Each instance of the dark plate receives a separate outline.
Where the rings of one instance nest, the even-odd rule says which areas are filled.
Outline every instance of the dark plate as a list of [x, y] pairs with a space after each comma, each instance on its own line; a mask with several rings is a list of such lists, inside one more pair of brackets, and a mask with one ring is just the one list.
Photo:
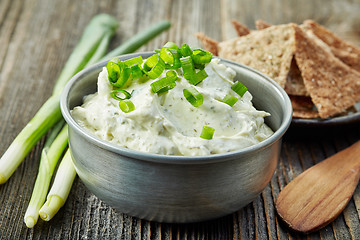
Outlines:
[[360, 102], [358, 102], [358, 103], [354, 105], [354, 109], [346, 114], [341, 116], [324, 119], [317, 118], [315, 119], [309, 119], [293, 118], [292, 120], [292, 124], [290, 125], [297, 126], [310, 126], [308, 127], [317, 126], [332, 126], [349, 124], [357, 122], [360, 122]]

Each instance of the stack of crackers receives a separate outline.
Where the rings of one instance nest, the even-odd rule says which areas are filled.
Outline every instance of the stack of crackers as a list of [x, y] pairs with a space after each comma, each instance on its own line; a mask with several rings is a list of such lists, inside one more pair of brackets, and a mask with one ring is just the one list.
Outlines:
[[205, 49], [220, 57], [247, 65], [265, 74], [277, 82], [289, 94], [293, 107], [293, 118], [327, 118], [342, 114], [360, 101], [360, 48], [344, 41], [324, 27], [311, 20], [306, 20], [300, 25], [292, 23], [280, 25], [271, 25], [259, 19], [256, 23], [257, 30], [251, 30], [238, 22], [232, 21], [239, 37], [219, 43], [201, 33], [196, 34]]

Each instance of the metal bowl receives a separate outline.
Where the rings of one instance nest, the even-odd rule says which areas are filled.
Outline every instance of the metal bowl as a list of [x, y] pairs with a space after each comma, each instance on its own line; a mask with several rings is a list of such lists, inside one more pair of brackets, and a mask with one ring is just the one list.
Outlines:
[[[291, 121], [292, 111], [290, 100], [284, 90], [272, 80], [251, 68], [226, 60], [220, 59], [224, 64], [231, 67], [237, 72], [237, 76], [253, 95], [253, 104], [258, 109], [272, 113], [270, 117], [266, 117], [266, 123], [274, 130], [274, 134], [269, 138], [258, 144], [241, 150], [222, 154], [192, 157], [156, 155], [123, 148], [100, 139], [90, 133], [75, 122], [70, 113], [75, 106], [81, 105], [84, 96], [97, 91], [97, 76], [106, 62], [99, 63], [80, 72], [72, 78], [66, 86], [61, 97], [61, 111], [69, 126], [69, 141], [75, 168], [80, 178], [91, 192], [106, 203], [121, 212], [143, 219], [161, 222], [175, 222], [179, 223], [205, 221], [230, 214], [238, 210], [252, 201], [262, 192], [270, 180], [274, 172], [278, 161], [282, 137], [288, 128]], [[118, 57], [123, 60], [141, 55], [146, 58], [154, 53], [138, 53]]]

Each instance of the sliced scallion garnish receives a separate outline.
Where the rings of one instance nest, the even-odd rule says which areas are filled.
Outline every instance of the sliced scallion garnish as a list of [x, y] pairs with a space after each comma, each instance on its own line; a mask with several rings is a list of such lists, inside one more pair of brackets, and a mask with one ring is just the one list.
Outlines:
[[238, 100], [239, 99], [229, 94], [228, 94], [222, 99], [222, 103], [223, 102], [227, 104], [232, 107]]
[[188, 80], [193, 76], [195, 71], [194, 67], [193, 62], [190, 56], [186, 56], [188, 57], [182, 57], [180, 60], [183, 71], [184, 78]]
[[152, 79], [156, 79], [157, 78], [162, 74], [165, 69], [165, 63], [156, 53], [148, 58], [144, 64], [143, 69], [146, 74]]
[[247, 90], [247, 89], [243, 84], [238, 81], [232, 85], [231, 88], [234, 91], [239, 95], [242, 97], [245, 93]]
[[204, 69], [202, 70], [198, 71], [200, 72], [195, 73], [190, 77], [189, 81], [191, 84], [196, 85], [198, 84], [206, 78], [208, 77], [208, 76], [205, 70]]
[[123, 100], [120, 100], [119, 102], [119, 106], [121, 110], [125, 113], [128, 113], [134, 110], [135, 110], [135, 106], [132, 102], [131, 100], [127, 99]]
[[203, 127], [200, 137], [204, 139], [211, 140], [213, 137], [215, 130], [215, 129], [209, 126], [203, 126]]
[[183, 94], [184, 96], [190, 104], [191, 103], [194, 107], [198, 107], [203, 104], [203, 98], [202, 94], [198, 92], [195, 88], [191, 86], [190, 88], [186, 89], [183, 90]]
[[175, 49], [164, 47], [162, 47], [160, 51], [160, 58], [162, 58], [164, 60], [166, 69], [176, 69], [180, 67], [181, 66], [180, 57], [180, 53]]
[[119, 88], [123, 87], [130, 77], [131, 75], [131, 69], [127, 67], [125, 67], [125, 69], [124, 67], [120, 73], [120, 75], [116, 82], [110, 82], [112, 86]]
[[168, 76], [154, 82], [150, 84], [152, 92], [155, 93], [162, 93], [167, 91], [175, 87], [176, 86], [175, 79], [176, 81], [176, 76], [175, 78], [170, 76], [169, 78]]
[[188, 46], [190, 45], [184, 44], [183, 44], [181, 48], [179, 50], [182, 56], [184, 57], [191, 56], [193, 52], [192, 51], [190, 47]]
[[144, 74], [140, 65], [135, 65], [131, 67], [132, 74], [132, 78], [133, 80], [141, 78]]
[[131, 58], [127, 60], [124, 61], [125, 65], [128, 67], [132, 67], [132, 66], [141, 64], [143, 61], [143, 60], [142, 56], [138, 56], [138, 57]]
[[[114, 99], [119, 101], [123, 100], [128, 99], [131, 97], [131, 93], [127, 92], [129, 91], [123, 90], [112, 90], [114, 91], [110, 92], [110, 96]], [[123, 94], [124, 97], [120, 97], [119, 94], [119, 93]]]
[[120, 64], [119, 66], [120, 60], [117, 58], [113, 58], [108, 62], [106, 66], [108, 74], [109, 81], [113, 83], [115, 83], [117, 81], [120, 76], [121, 69], [120, 68]]
[[205, 50], [199, 49], [197, 49], [193, 51], [191, 57], [194, 63], [197, 64], [206, 64], [210, 62], [212, 58], [212, 54], [209, 52]]

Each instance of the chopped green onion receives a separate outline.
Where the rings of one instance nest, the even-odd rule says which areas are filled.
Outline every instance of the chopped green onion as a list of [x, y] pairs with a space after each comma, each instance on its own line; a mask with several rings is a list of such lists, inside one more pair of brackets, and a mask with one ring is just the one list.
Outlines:
[[178, 51], [179, 51], [179, 47], [173, 42], [167, 42], [163, 47], [169, 48], [170, 49], [174, 49]]
[[183, 94], [184, 96], [190, 104], [191, 103], [194, 107], [198, 107], [203, 104], [203, 98], [202, 94], [198, 92], [195, 88], [191, 86], [190, 88], [186, 89], [183, 90]]
[[124, 61], [125, 65], [128, 67], [132, 67], [132, 66], [141, 64], [143, 61], [143, 60], [142, 56], [137, 56], [139, 57], [132, 58]]
[[205, 70], [204, 69], [202, 70], [198, 71], [200, 72], [195, 73], [190, 77], [189, 81], [191, 84], [196, 85], [198, 84], [206, 78], [208, 77], [208, 76]]
[[141, 78], [144, 74], [140, 65], [135, 65], [131, 67], [132, 77], [133, 80]]
[[177, 79], [177, 75], [176, 71], [172, 70], [168, 71], [167, 71], [166, 75], [168, 78], [172, 78], [175, 82]]
[[211, 140], [213, 137], [215, 130], [215, 129], [209, 126], [203, 126], [203, 127], [200, 137], [204, 139]]
[[243, 84], [238, 81], [232, 85], [231, 88], [234, 91], [239, 95], [242, 97], [245, 93], [247, 90], [247, 89]]
[[123, 70], [120, 67], [121, 61], [117, 58], [113, 58], [108, 62], [106, 66], [108, 74], [108, 78], [110, 82], [114, 83], [119, 79], [121, 70]]
[[222, 102], [226, 103], [227, 104], [232, 107], [238, 100], [239, 99], [231, 95], [227, 94], [223, 99]]
[[162, 58], [164, 60], [166, 69], [176, 69], [180, 67], [181, 65], [179, 52], [175, 49], [168, 48], [166, 47], [162, 47], [160, 51], [160, 58]]
[[205, 50], [199, 49], [195, 49], [197, 50], [194, 50], [191, 56], [192, 59], [195, 64], [206, 64], [210, 62], [212, 58], [213, 54]]
[[116, 82], [111, 82], [110, 80], [111, 85], [115, 87], [119, 88], [123, 87], [130, 77], [131, 75], [131, 69], [127, 67], [125, 67], [125, 69], [124, 67], [120, 73], [120, 77], [119, 77]]
[[175, 78], [171, 76], [167, 76], [154, 82], [150, 84], [152, 92], [155, 93], [162, 93], [167, 91], [175, 87], [176, 86], [175, 79], [176, 81], [176, 76]]
[[124, 99], [126, 100], [122, 100], [119, 102], [119, 106], [121, 110], [125, 113], [128, 113], [136, 109], [135, 108], [135, 107], [133, 103], [128, 99]]
[[156, 53], [148, 58], [144, 64], [143, 69], [146, 74], [152, 79], [156, 79], [157, 78], [162, 74], [165, 69], [165, 63]]
[[40, 217], [44, 220], [47, 221], [51, 220], [54, 216], [64, 204], [69, 194], [74, 180], [76, 176], [76, 171], [73, 165], [72, 158], [71, 159], [70, 149], [68, 149], [60, 163], [60, 164], [56, 173], [54, 181], [50, 190], [46, 198], [45, 204], [40, 208], [39, 213]]
[[190, 45], [184, 44], [183, 44], [179, 51], [181, 52], [179, 53], [181, 53], [183, 57], [191, 56], [192, 55], [192, 51], [190, 47], [188, 46]]
[[186, 56], [188, 57], [182, 57], [180, 60], [183, 71], [184, 78], [188, 80], [193, 76], [195, 71], [194, 67], [193, 62], [190, 56]]
[[[127, 92], [129, 91], [123, 90], [112, 90], [114, 91], [110, 92], [110, 96], [114, 99], [119, 101], [123, 100], [128, 99], [131, 97], [131, 93]], [[119, 98], [118, 93], [122, 93], [124, 96], [125, 97], [120, 97]]]

